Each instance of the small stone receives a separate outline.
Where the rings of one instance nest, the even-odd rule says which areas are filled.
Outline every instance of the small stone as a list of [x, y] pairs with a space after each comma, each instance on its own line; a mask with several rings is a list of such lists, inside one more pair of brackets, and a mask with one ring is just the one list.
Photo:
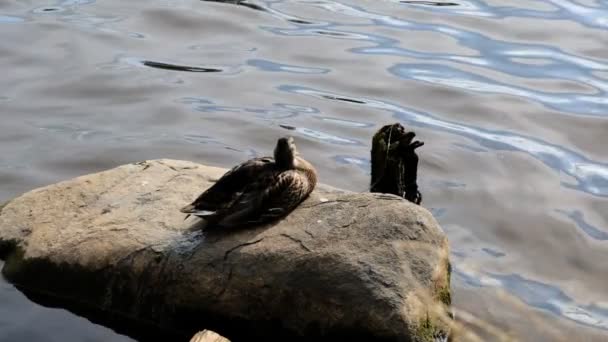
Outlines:
[[190, 341], [191, 342], [230, 342], [230, 340], [210, 330], [202, 330], [204, 331], [199, 332], [195, 335], [194, 335]]

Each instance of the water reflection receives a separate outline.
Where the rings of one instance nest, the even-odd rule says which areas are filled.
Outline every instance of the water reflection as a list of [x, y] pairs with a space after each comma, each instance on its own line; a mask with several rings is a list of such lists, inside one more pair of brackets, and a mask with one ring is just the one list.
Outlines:
[[485, 247], [481, 249], [489, 255], [496, 258], [500, 258], [506, 256], [506, 254], [502, 252], [496, 251], [490, 248]]
[[182, 71], [193, 72], [222, 72], [222, 69], [214, 68], [197, 67], [181, 65], [172, 64], [159, 62], [149, 61], [146, 60], [141, 63], [146, 66], [156, 68], [168, 70]]
[[356, 166], [369, 174], [370, 172], [371, 164], [368, 158], [363, 158], [354, 156], [338, 155], [334, 156], [333, 160], [339, 164], [350, 165]]
[[340, 137], [323, 132], [316, 130], [303, 127], [297, 127], [284, 124], [280, 124], [279, 126], [287, 130], [295, 132], [302, 136], [308, 137], [323, 142], [332, 144], [345, 145], [363, 145], [362, 143], [356, 140]]
[[[135, 341], [127, 336], [118, 334], [107, 328], [94, 324], [83, 318], [78, 317], [65, 310], [56, 308], [46, 308], [31, 302], [17, 289], [0, 276], [0, 293], [2, 305], [0, 305], [0, 341], [6, 342], [15, 341], [100, 341], [130, 342]], [[4, 262], [0, 262], [1, 269]]]
[[511, 95], [533, 100], [551, 109], [571, 114], [576, 113], [583, 115], [604, 117], [607, 115], [604, 108], [599, 105], [607, 102], [605, 91], [596, 88], [596, 92], [593, 96], [576, 93], [559, 92], [553, 93], [537, 91], [529, 88], [501, 83], [486, 77], [463, 71], [447, 66], [435, 64], [399, 64], [389, 68], [390, 72], [401, 78], [415, 80], [457, 88], [479, 93], [491, 93]]
[[[147, 67], [155, 69], [171, 71], [177, 71], [199, 73], [207, 73], [225, 76], [230, 76], [242, 72], [242, 70], [239, 66], [227, 65], [192, 66], [177, 63], [159, 62], [137, 57], [127, 56], [121, 54], [114, 58], [114, 60], [109, 63], [102, 63], [99, 67], [103, 69], [125, 70], [134, 67]], [[167, 78], [171, 80], [175, 79], [171, 77]]]
[[[478, 292], [475, 288], [479, 289], [484, 288], [500, 289], [516, 299], [531, 307], [551, 315], [569, 320], [573, 322], [598, 329], [608, 330], [608, 306], [602, 301], [590, 300], [578, 293], [577, 297], [569, 295], [567, 291], [554, 284], [545, 281], [538, 275], [511, 273], [507, 269], [503, 272], [486, 267], [491, 264], [506, 264], [509, 260], [520, 258], [511, 251], [507, 251], [483, 241], [469, 232], [449, 225], [448, 230], [452, 234], [453, 241], [457, 241], [452, 252], [453, 274], [453, 281], [462, 285], [464, 289], [469, 289], [474, 293]], [[514, 300], [503, 296], [502, 300], [508, 302]], [[546, 327], [535, 327], [546, 331]], [[432, 212], [439, 214], [439, 209]], [[463, 245], [462, 241], [470, 241]], [[567, 287], [572, 291], [572, 287]]]
[[248, 66], [252, 66], [258, 68], [264, 71], [279, 72], [299, 73], [304, 74], [325, 74], [330, 72], [330, 69], [326, 68], [305, 67], [301, 66], [291, 65], [278, 63], [266, 60], [258, 59], [251, 59], [246, 62]]
[[259, 11], [265, 12], [273, 16], [284, 20], [291, 23], [299, 25], [317, 25], [321, 22], [315, 22], [303, 19], [296, 16], [281, 12], [276, 10], [268, 3], [259, 4], [244, 0], [201, 0], [201, 1], [222, 3], [227, 4], [231, 4], [246, 7], [254, 10]]
[[0, 15], [0, 24], [1, 24], [19, 23], [25, 21], [25, 19], [19, 17], [13, 16]]
[[603, 241], [608, 240], [608, 231], [605, 231], [586, 222], [583, 215], [584, 214], [577, 210], [568, 211], [566, 210], [555, 210], [558, 212], [565, 215], [572, 220], [575, 225], [591, 238], [596, 240]]
[[61, 12], [65, 10], [63, 7], [42, 7], [33, 10], [33, 13], [39, 13], [37, 14], [44, 13]]
[[[607, 144], [603, 130], [608, 118], [608, 58], [604, 52], [608, 15], [608, 2], [568, 0], [526, 1], [443, 0], [423, 1], [246, 0], [185, 2], [174, 0], [131, 4], [117, 1], [69, 0], [24, 3], [11, 0], [2, 3], [0, 17], [0, 59], [8, 72], [0, 81], [0, 141], [0, 201], [41, 185], [134, 160], [163, 157], [198, 160], [225, 166], [267, 150], [268, 137], [293, 133], [321, 170], [325, 184], [350, 185], [364, 191], [369, 177], [369, 138], [378, 125], [397, 120], [434, 137], [429, 143], [425, 163], [425, 194], [437, 200], [426, 204], [443, 225], [459, 227], [447, 232], [453, 244], [454, 284], [503, 289], [529, 306], [575, 323], [583, 336], [589, 327], [605, 330], [608, 314], [604, 304], [571, 292], [578, 265], [558, 270], [565, 277], [545, 279], [538, 271], [552, 268], [550, 259], [573, 250], [582, 255], [599, 255], [606, 250], [605, 210], [608, 193], [608, 159], [601, 147]], [[580, 236], [584, 250], [573, 241], [559, 240], [560, 250], [544, 250], [547, 259], [525, 260], [526, 250], [509, 240], [512, 235], [538, 238], [556, 216], [564, 231]], [[516, 214], [548, 217], [535, 222], [537, 231], [511, 223], [499, 213], [488, 217], [492, 201], [499, 207], [505, 200]], [[556, 175], [556, 184], [539, 188], [534, 198], [500, 197], [505, 192], [515, 192], [547, 175]], [[477, 222], [501, 222], [501, 229], [481, 239], [457, 239], [459, 234], [482, 235]], [[494, 162], [504, 150], [528, 159], [511, 170]], [[0, 315], [0, 336], [29, 319]], [[605, 282], [605, 272], [585, 275], [590, 282]], [[496, 108], [509, 120], [493, 120], [487, 109]], [[10, 290], [1, 286], [0, 301], [16, 298]], [[499, 174], [517, 174], [518, 182], [499, 179]], [[463, 180], [474, 163], [479, 176]], [[450, 165], [442, 164], [445, 155], [450, 157]]]
[[[491, 130], [455, 122], [451, 122], [437, 118], [430, 114], [418, 111], [395, 104], [374, 99], [352, 99], [351, 103], [364, 103], [363, 106], [390, 112], [396, 117], [409, 125], [427, 127], [463, 136], [473, 140], [479, 144], [492, 150], [509, 150], [525, 152], [539, 160], [558, 172], [562, 172], [571, 176], [579, 182], [575, 184], [561, 183], [566, 187], [582, 191], [597, 196], [608, 197], [608, 164], [592, 160], [566, 147], [559, 146], [533, 137], [529, 137], [506, 131]], [[277, 88], [286, 92], [301, 94], [319, 98], [349, 98], [345, 95], [326, 92], [310, 88], [290, 85], [282, 85]]]
[[260, 11], [266, 11], [268, 10], [264, 7], [258, 4], [253, 3], [245, 0], [203, 0], [201, 1], [214, 2], [232, 4], [240, 6], [243, 6], [252, 9]]
[[597, 303], [586, 305], [575, 302], [572, 298], [565, 294], [561, 289], [541, 282], [528, 279], [516, 274], [511, 274], [505, 275], [489, 273], [477, 273], [469, 269], [459, 269], [453, 271], [455, 275], [468, 285], [478, 287], [483, 287], [487, 286], [504, 288], [511, 294], [515, 296], [527, 304], [531, 306], [571, 320], [578, 323], [601, 329], [608, 330], [608, 307], [601, 306]]
[[414, 0], [410, 1], [402, 0], [399, 2], [412, 5], [431, 6], [459, 6], [459, 4], [458, 3], [448, 2], [444, 2], [424, 1], [416, 1]]

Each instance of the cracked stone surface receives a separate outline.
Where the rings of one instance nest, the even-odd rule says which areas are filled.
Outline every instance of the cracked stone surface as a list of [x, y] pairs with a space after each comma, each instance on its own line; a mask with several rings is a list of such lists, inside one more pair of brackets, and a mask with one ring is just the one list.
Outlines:
[[448, 243], [444, 233], [428, 210], [391, 195], [348, 192], [320, 185], [305, 202], [286, 218], [270, 225], [232, 231], [201, 232], [202, 221], [196, 218], [185, 219], [178, 209], [188, 203], [223, 174], [226, 170], [183, 161], [162, 159], [130, 164], [33, 190], [0, 207], [0, 256], [7, 260], [2, 274], [25, 292], [40, 293], [111, 315], [118, 315], [125, 320], [153, 322], [157, 326], [190, 334], [208, 327], [235, 341], [244, 336], [257, 336], [272, 340], [348, 335], [365, 336], [397, 341], [426, 340], [428, 333], [422, 327], [429, 316], [429, 307], [449, 289]]

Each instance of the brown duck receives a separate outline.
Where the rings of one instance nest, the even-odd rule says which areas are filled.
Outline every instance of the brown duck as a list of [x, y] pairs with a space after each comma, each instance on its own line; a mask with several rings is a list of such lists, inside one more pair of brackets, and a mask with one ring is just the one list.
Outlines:
[[292, 136], [278, 139], [274, 152], [274, 158], [270, 157], [254, 158], [234, 167], [225, 174], [211, 187], [200, 195], [195, 201], [181, 209], [181, 212], [200, 217], [205, 219], [210, 226], [233, 227], [251, 224], [259, 224], [271, 221], [287, 215], [301, 203], [312, 191], [316, 185], [317, 177], [315, 168], [299, 156]]

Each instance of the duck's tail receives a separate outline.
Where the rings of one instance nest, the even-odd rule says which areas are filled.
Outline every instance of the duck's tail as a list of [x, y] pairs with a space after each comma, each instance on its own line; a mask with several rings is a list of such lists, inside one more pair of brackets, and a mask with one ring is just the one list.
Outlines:
[[180, 209], [181, 212], [189, 215], [185, 218], [187, 218], [191, 215], [202, 217], [210, 216], [216, 214], [216, 211], [202, 210], [197, 208], [192, 204], [190, 204]]
[[190, 204], [180, 209], [181, 212], [184, 213], [192, 213], [195, 208], [193, 204]]

